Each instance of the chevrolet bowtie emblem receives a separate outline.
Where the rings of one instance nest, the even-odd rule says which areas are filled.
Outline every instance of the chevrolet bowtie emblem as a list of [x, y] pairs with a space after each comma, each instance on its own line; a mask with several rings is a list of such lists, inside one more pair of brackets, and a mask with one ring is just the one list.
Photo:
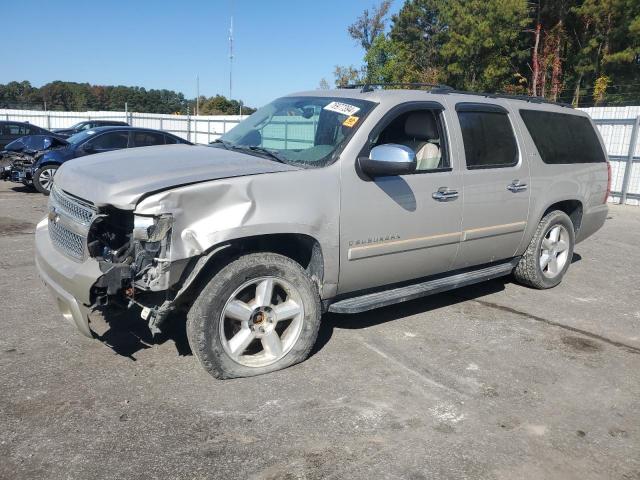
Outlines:
[[49, 221], [57, 224], [60, 218], [58, 214], [57, 213], [55, 208], [51, 208], [48, 214], [48, 219]]

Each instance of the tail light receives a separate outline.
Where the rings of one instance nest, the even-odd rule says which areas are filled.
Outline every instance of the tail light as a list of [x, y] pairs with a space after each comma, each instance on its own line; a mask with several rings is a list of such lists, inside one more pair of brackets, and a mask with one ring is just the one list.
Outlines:
[[604, 203], [607, 203], [608, 197], [610, 196], [611, 190], [612, 179], [611, 164], [608, 160], [607, 163], [607, 174], [608, 172], [607, 186], [606, 193], [604, 197]]

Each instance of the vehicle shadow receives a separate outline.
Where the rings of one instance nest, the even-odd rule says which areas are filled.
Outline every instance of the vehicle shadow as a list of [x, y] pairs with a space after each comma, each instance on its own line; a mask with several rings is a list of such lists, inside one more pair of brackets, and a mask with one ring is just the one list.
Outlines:
[[9, 189], [13, 191], [13, 192], [20, 193], [39, 194], [39, 193], [34, 187], [30, 186], [22, 185], [18, 185], [20, 186], [14, 186]]
[[[336, 329], [364, 329], [410, 316], [429, 312], [503, 291], [506, 284], [512, 282], [512, 278], [508, 276], [414, 300], [357, 314], [343, 314], [327, 313], [323, 315], [317, 339], [310, 356], [317, 354], [327, 345]], [[169, 317], [162, 333], [155, 336], [151, 334], [145, 322], [139, 317], [139, 308], [135, 307], [130, 310], [102, 312], [102, 321], [107, 327], [97, 338], [118, 354], [136, 361], [134, 354], [145, 349], [172, 341], [178, 355], [183, 356], [192, 355], [186, 334], [186, 312], [176, 312]], [[582, 258], [578, 253], [573, 253], [572, 263], [579, 262]]]
[[[327, 313], [323, 315], [317, 340], [311, 353], [311, 357], [320, 352], [329, 341], [335, 329], [363, 329], [409, 316], [424, 313], [504, 290], [509, 277], [505, 277], [443, 293], [358, 314], [341, 314]], [[153, 336], [144, 321], [139, 317], [139, 310], [136, 306], [130, 310], [116, 311], [105, 311], [92, 314], [91, 328], [95, 330], [94, 323], [104, 325], [100, 334], [96, 335], [97, 339], [110, 348], [116, 353], [135, 361], [135, 354], [142, 350], [168, 342], [172, 342], [179, 356], [193, 355], [186, 336], [186, 313], [177, 312], [170, 316], [161, 334]]]
[[152, 335], [145, 321], [140, 318], [140, 310], [136, 306], [129, 310], [110, 310], [91, 313], [91, 327], [96, 332], [96, 338], [116, 353], [135, 361], [134, 353], [147, 349], [155, 345], [161, 345], [167, 342], [173, 342], [178, 355], [183, 356], [192, 355], [186, 334], [186, 314], [178, 311], [168, 319], [161, 334]]
[[316, 343], [312, 351], [311, 356], [319, 352], [330, 340], [335, 329], [364, 329], [410, 316], [440, 309], [473, 299], [500, 292], [505, 289], [505, 284], [510, 283], [510, 277], [504, 277], [485, 282], [422, 298], [405, 302], [357, 314], [343, 314], [327, 313], [323, 317]]

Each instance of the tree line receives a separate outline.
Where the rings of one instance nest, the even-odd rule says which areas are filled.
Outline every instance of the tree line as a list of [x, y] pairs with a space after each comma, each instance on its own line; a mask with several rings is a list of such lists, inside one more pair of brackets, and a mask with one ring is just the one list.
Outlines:
[[[0, 85], [0, 108], [31, 109], [42, 109], [62, 111], [123, 111], [126, 104], [129, 111], [168, 114], [195, 114], [196, 104], [199, 103], [199, 113], [203, 115], [237, 115], [240, 110], [240, 101], [231, 100], [221, 95], [210, 97], [201, 96], [198, 103], [195, 99], [186, 99], [182, 93], [164, 89], [146, 89], [142, 87], [92, 85], [85, 83], [58, 81], [51, 82], [39, 87], [34, 87], [27, 81], [15, 81]], [[243, 106], [242, 113], [249, 114], [256, 110]]]
[[[406, 0], [398, 13], [388, 18], [391, 0], [385, 0], [373, 8], [365, 10], [348, 29], [348, 33], [364, 50], [363, 64], [359, 66], [335, 66], [335, 85], [359, 82], [378, 83], [417, 82], [449, 85], [457, 89], [532, 95], [581, 106], [608, 104], [637, 104], [640, 100], [640, 0]], [[327, 82], [323, 80], [320, 87], [326, 86]]]

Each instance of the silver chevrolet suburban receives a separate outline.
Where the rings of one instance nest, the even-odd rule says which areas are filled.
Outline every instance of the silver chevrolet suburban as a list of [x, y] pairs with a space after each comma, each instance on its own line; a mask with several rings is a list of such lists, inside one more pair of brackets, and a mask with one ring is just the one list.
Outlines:
[[610, 178], [607, 159], [599, 133], [585, 113], [534, 98], [478, 94], [438, 86], [428, 91], [364, 87], [300, 93], [280, 98], [260, 109], [210, 146], [170, 145], [109, 152], [66, 162], [56, 174], [47, 217], [38, 224], [36, 235], [36, 263], [41, 278], [50, 289], [64, 317], [88, 337], [95, 336], [90, 311], [136, 308], [153, 333], [160, 331], [176, 310], [187, 310], [186, 329], [191, 348], [209, 374], [219, 378], [250, 376], [278, 370], [304, 360], [313, 348], [323, 312], [357, 313], [511, 274], [521, 283], [540, 290], [558, 285], [572, 262], [574, 245], [596, 232], [606, 220]]

